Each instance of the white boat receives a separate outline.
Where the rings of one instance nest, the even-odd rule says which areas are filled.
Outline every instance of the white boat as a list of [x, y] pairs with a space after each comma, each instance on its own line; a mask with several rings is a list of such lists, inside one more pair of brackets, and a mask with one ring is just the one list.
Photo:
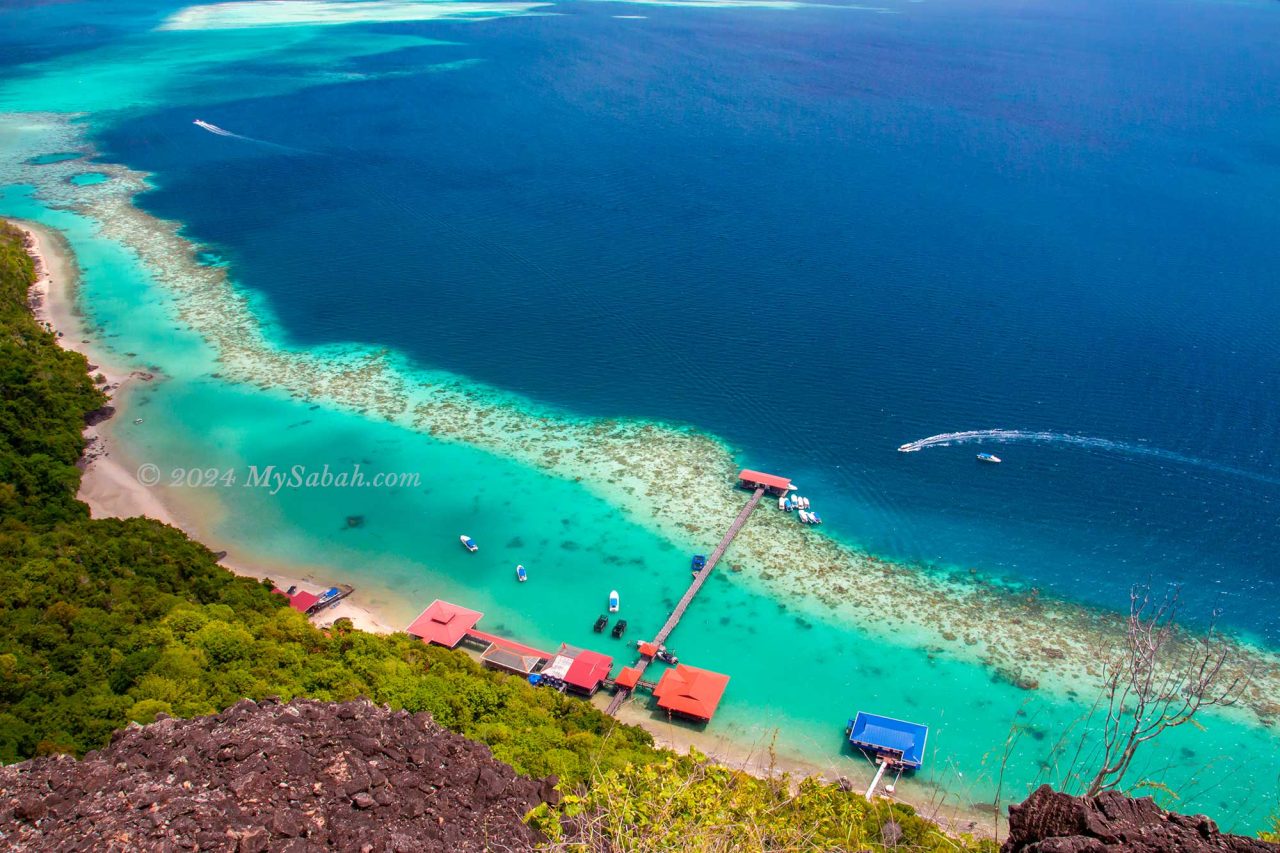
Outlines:
[[806, 497], [801, 498], [802, 508], [806, 510], [810, 509], [810, 500]]
[[778, 506], [779, 510], [785, 510], [786, 508], [787, 500], [785, 496], [780, 496], [778, 499]]
[[814, 511], [809, 512], [811, 523], [819, 525], [822, 524], [822, 520], [818, 513]]
[[620, 608], [620, 598], [617, 590], [612, 590], [609, 595], [608, 606], [609, 612], [618, 612]]
[[518, 581], [523, 583], [527, 581], [527, 573], [524, 566], [518, 564], [515, 570]]
[[801, 522], [807, 524], [811, 523], [809, 513], [802, 509], [798, 511], [799, 518]]
[[464, 534], [459, 537], [462, 544], [468, 551], [473, 552], [478, 551], [478, 547], [474, 541], [467, 535]]
[[976, 455], [977, 460], [983, 462], [993, 464], [999, 464], [1002, 460], [993, 454], [985, 452], [983, 452]]

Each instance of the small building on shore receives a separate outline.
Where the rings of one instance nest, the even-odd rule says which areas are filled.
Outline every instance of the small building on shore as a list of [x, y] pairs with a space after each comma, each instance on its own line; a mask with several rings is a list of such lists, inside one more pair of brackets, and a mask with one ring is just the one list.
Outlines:
[[407, 627], [406, 632], [428, 643], [432, 643], [454, 649], [474, 627], [482, 617], [482, 613], [447, 602], [436, 599]]
[[653, 691], [659, 707], [672, 715], [700, 722], [709, 721], [713, 716], [723, 695], [730, 676], [680, 664], [665, 671]]
[[795, 488], [788, 478], [747, 469], [743, 469], [738, 476], [739, 486], [746, 489], [753, 490], [764, 487], [767, 493], [777, 496], [783, 496]]
[[567, 690], [587, 696], [592, 696], [609, 676], [613, 662], [611, 657], [589, 650], [582, 650], [576, 655], [563, 680]]

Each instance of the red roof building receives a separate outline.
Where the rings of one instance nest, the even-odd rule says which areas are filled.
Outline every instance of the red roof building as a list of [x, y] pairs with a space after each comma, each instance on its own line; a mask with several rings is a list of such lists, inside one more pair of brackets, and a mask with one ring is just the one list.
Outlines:
[[437, 599], [430, 604], [405, 631], [411, 635], [419, 638], [426, 642], [453, 648], [457, 646], [468, 632], [475, 626], [483, 614], [454, 604]]
[[639, 681], [642, 672], [637, 668], [628, 666], [624, 666], [620, 671], [614, 682], [616, 687], [624, 689], [634, 689]]
[[612, 665], [612, 657], [588, 650], [578, 652], [563, 679], [567, 689], [590, 696], [597, 690], [602, 682], [608, 678]]
[[700, 721], [708, 721], [714, 715], [729, 680], [729, 676], [680, 664], [664, 672], [653, 692], [658, 701], [658, 706], [672, 714]]
[[753, 489], [763, 487], [770, 493], [781, 496], [794, 488], [789, 478], [764, 473], [743, 468], [739, 475], [739, 484], [744, 488]]
[[315, 606], [319, 599], [319, 595], [304, 591], [300, 591], [296, 592], [291, 595], [287, 592], [277, 588], [272, 591], [288, 598], [290, 607], [306, 615], [310, 609]]

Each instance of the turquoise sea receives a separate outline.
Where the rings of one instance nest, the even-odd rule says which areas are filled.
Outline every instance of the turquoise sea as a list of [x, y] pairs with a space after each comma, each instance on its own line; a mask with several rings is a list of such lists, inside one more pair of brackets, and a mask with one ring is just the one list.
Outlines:
[[[1224, 622], [1270, 654], [1280, 643], [1280, 465], [1279, 243], [1280, 7], [1264, 2], [889, 3], [875, 7], [747, 0], [537, 3], [310, 0], [290, 3], [0, 3], [0, 211], [64, 232], [81, 265], [80, 309], [111, 358], [159, 376], [136, 386], [113, 430], [113, 455], [160, 470], [163, 490], [197, 520], [211, 547], [358, 586], [361, 599], [400, 625], [438, 596], [485, 612], [482, 627], [539, 646], [585, 644], [630, 663], [627, 642], [655, 631], [687, 583], [689, 554], [709, 551], [746, 496], [729, 488], [735, 462], [793, 476], [828, 522], [817, 532], [764, 507], [670, 641], [683, 660], [733, 675], [723, 706], [705, 733], [860, 778], [868, 766], [840, 748], [844, 720], [861, 708], [931, 725], [927, 766], [899, 789], [910, 799], [973, 810], [1078, 772], [1064, 757], [1091, 699], [1090, 674], [1041, 659], [1044, 647], [1088, 647], [1094, 614], [1124, 606], [1132, 581], [1184, 582], [1193, 614], [1221, 605]], [[1242, 710], [1167, 735], [1145, 754], [1131, 782], [1176, 789], [1179, 809], [1207, 812], [1229, 828], [1255, 830], [1280, 800], [1276, 733]], [[244, 487], [250, 466], [348, 469], [420, 474], [416, 488], [267, 490]], [[612, 588], [622, 592], [626, 642], [589, 629]], [[175, 470], [233, 472], [210, 487], [167, 486]], [[1012, 622], [1031, 599], [1072, 617]], [[908, 454], [894, 452], [903, 442], [973, 431]], [[975, 451], [997, 451], [1004, 465], [978, 466]], [[474, 556], [457, 546], [460, 532], [482, 544]]]

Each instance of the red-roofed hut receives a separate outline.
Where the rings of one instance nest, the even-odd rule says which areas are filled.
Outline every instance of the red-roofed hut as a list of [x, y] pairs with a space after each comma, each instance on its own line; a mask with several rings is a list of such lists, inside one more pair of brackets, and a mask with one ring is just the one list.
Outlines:
[[320, 596], [316, 594], [304, 591], [298, 591], [291, 594], [283, 590], [277, 588], [272, 591], [289, 598], [289, 606], [301, 613], [306, 614], [314, 607], [319, 600]]
[[729, 680], [729, 676], [680, 664], [664, 672], [653, 692], [659, 707], [671, 714], [699, 721], [709, 721], [715, 713]]
[[629, 666], [624, 666], [620, 671], [614, 682], [617, 688], [631, 690], [635, 688], [639, 681], [642, 673], [638, 668]]
[[789, 478], [769, 474], [748, 469], [743, 469], [739, 475], [739, 485], [743, 488], [753, 490], [760, 487], [764, 487], [768, 493], [781, 497], [794, 488]]
[[612, 666], [612, 658], [590, 650], [581, 650], [575, 657], [563, 679], [566, 689], [589, 696], [593, 695], [603, 681], [607, 679]]
[[453, 648], [457, 646], [468, 632], [475, 626], [483, 614], [454, 604], [437, 599], [430, 604], [405, 631], [411, 635], [419, 638], [426, 642]]

